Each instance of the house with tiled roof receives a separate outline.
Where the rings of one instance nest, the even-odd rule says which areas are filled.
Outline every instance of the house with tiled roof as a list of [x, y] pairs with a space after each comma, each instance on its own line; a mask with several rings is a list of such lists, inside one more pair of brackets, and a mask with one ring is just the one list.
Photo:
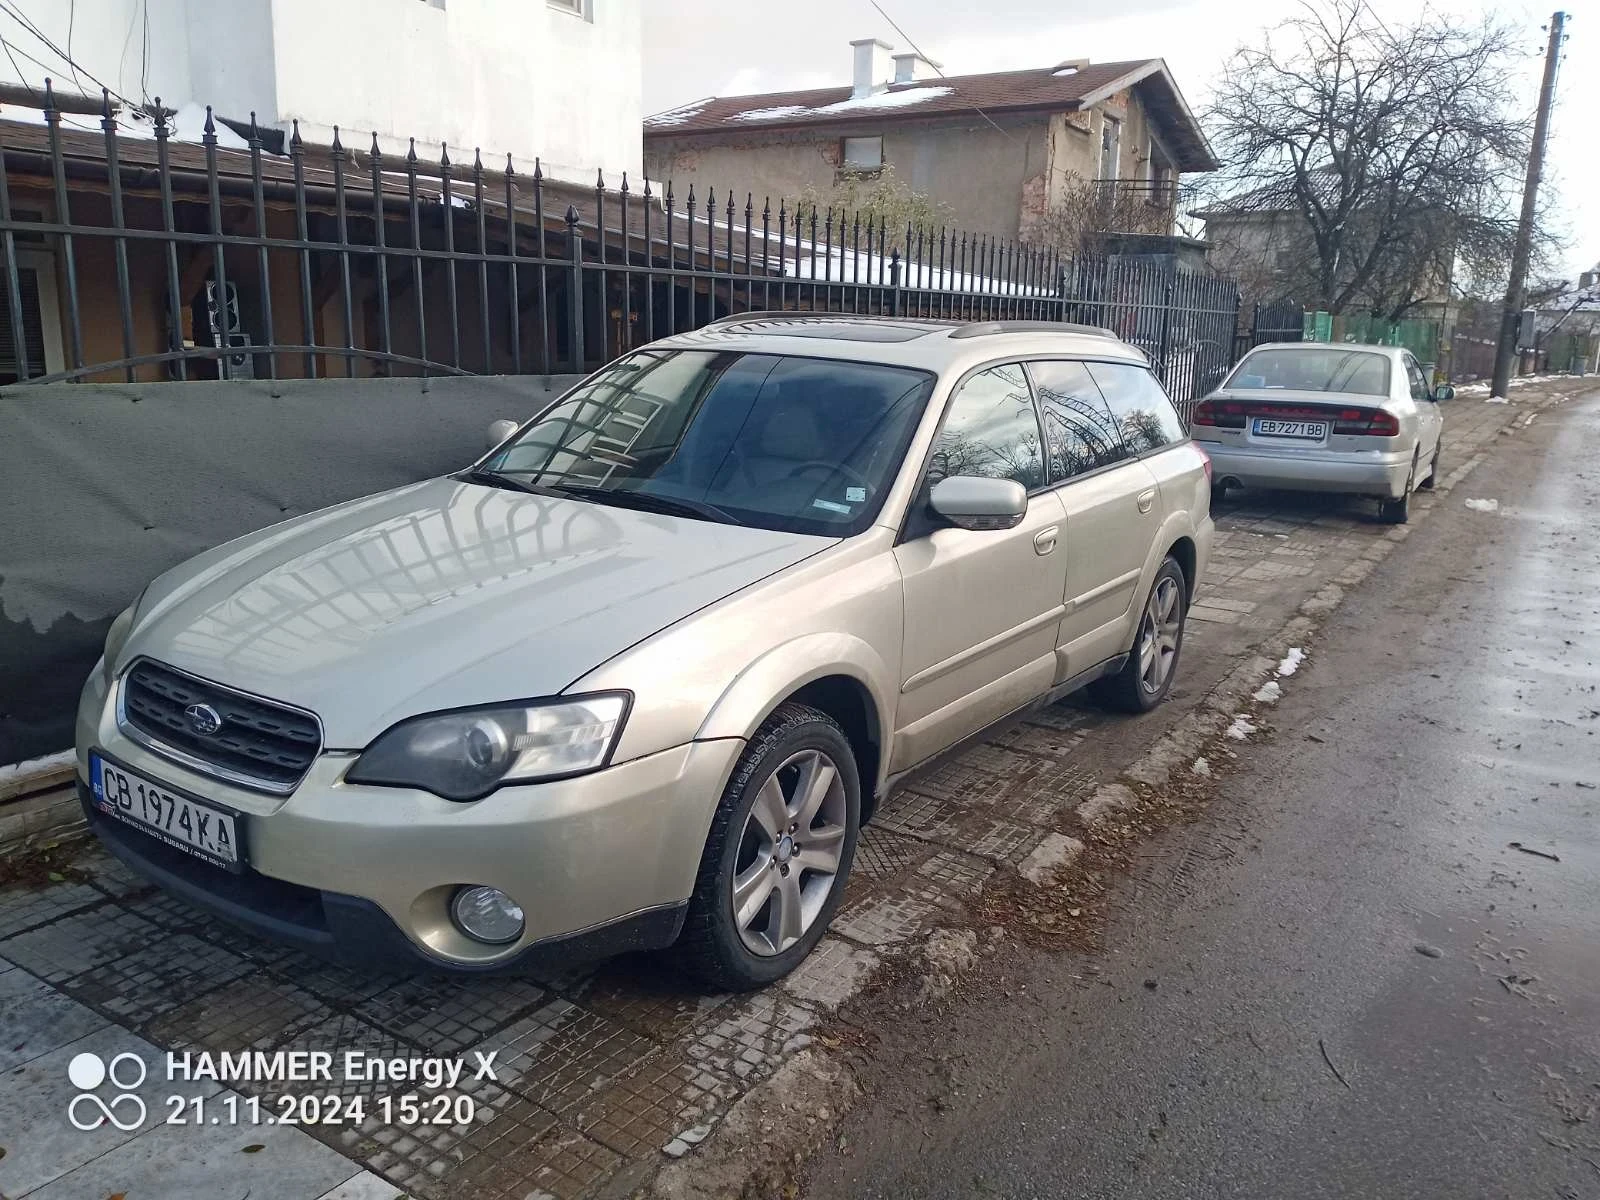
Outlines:
[[1171, 233], [1175, 219], [1180, 175], [1218, 167], [1202, 131], [1163, 60], [1155, 58], [1109, 63], [1076, 60], [1029, 70], [949, 77], [917, 53], [894, 54], [887, 43], [868, 38], [853, 43], [853, 79], [848, 86], [749, 96], [710, 97], [645, 118], [645, 163], [651, 178], [672, 181], [680, 197], [691, 184], [700, 192], [753, 194], [755, 208], [802, 196], [825, 199], [842, 186], [891, 171], [898, 184], [927, 197], [950, 225], [1022, 241], [1060, 241], [1058, 226], [1088, 205], [1100, 209], [1096, 219], [1132, 233]]

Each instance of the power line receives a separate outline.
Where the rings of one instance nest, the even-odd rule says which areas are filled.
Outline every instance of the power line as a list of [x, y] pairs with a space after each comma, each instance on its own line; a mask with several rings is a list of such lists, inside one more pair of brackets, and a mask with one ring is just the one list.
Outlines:
[[66, 45], [68, 66], [72, 71], [74, 83], [78, 85], [80, 91], [84, 90], [80, 79], [78, 79], [76, 67], [72, 65], [71, 55], [73, 36], [75, 28], [75, 20], [76, 0], [69, 0], [67, 41]]
[[[7, 0], [0, 0], [0, 11], [10, 16], [46, 48], [64, 62], [81, 89], [81, 81], [76, 81], [76, 72], [81, 71], [83, 75], [131, 109], [139, 107], [116, 89], [112, 89], [85, 67], [76, 63], [68, 52], [58, 45], [12, 3]], [[55, 70], [17, 48], [17, 52], [21, 53], [50, 74]]]
[[[19, 80], [31, 98], [37, 96], [33, 88], [27, 81], [25, 75], [12, 52], [13, 48], [9, 42], [0, 36], [0, 48], [3, 48], [15, 71]], [[16, 53], [23, 53], [19, 49]], [[28, 57], [24, 52], [24, 57]]]
[[[924, 53], [917, 44], [893, 18], [888, 14], [877, 0], [868, 0], [883, 18], [923, 61], [928, 63], [938, 74], [941, 79], [949, 80], [941, 66]], [[979, 106], [958, 95], [962, 103], [976, 112], [993, 128], [1015, 144], [1021, 145], [1012, 134], [1000, 126]]]

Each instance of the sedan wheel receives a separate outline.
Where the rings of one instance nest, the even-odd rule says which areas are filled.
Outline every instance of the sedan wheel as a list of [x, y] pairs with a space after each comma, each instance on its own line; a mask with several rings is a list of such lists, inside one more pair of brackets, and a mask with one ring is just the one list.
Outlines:
[[714, 987], [741, 990], [762, 986], [783, 976], [800, 963], [823, 935], [841, 899], [854, 854], [860, 814], [860, 786], [853, 749], [837, 723], [825, 713], [801, 704], [785, 703], [751, 740], [732, 775], [712, 823], [680, 945], [688, 966]]
[[1402, 494], [1399, 498], [1382, 500], [1379, 507], [1379, 517], [1381, 521], [1391, 524], [1406, 524], [1409, 519], [1410, 498], [1415, 489], [1418, 457], [1414, 456]]

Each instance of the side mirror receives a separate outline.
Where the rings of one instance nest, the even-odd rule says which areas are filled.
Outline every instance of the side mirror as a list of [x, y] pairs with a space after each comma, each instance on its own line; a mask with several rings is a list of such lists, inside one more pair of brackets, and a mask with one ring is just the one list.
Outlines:
[[950, 524], [960, 528], [978, 531], [1003, 530], [1013, 528], [1022, 521], [1027, 512], [1028, 498], [1025, 488], [1015, 480], [972, 476], [950, 476], [934, 484], [929, 496], [929, 507]]
[[1439, 384], [1431, 394], [1431, 399], [1436, 402], [1447, 401], [1453, 399], [1455, 392], [1453, 387], [1448, 384]]
[[489, 425], [487, 433], [487, 449], [494, 449], [514, 434], [520, 426], [518, 422], [506, 419], [501, 419], [493, 422]]

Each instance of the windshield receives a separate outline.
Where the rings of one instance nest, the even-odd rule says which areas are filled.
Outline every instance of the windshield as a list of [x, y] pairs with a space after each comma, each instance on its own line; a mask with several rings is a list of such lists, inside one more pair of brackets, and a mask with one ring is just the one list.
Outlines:
[[1328, 347], [1302, 349], [1276, 349], [1255, 351], [1243, 360], [1223, 387], [1232, 390], [1266, 389], [1333, 392], [1374, 396], [1388, 396], [1390, 363], [1387, 355]]
[[479, 465], [477, 476], [486, 472], [529, 490], [548, 490], [597, 502], [785, 531], [849, 537], [866, 529], [878, 512], [935, 381], [923, 371], [864, 363], [779, 355], [691, 350], [646, 350], [620, 359], [583, 384]]

